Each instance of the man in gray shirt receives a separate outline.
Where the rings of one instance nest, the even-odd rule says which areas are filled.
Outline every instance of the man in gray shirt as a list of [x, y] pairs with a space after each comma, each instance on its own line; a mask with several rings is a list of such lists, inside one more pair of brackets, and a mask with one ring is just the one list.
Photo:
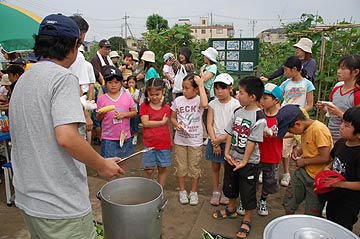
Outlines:
[[15, 203], [21, 210], [32, 238], [96, 238], [96, 233], [92, 221], [91, 209], [85, 164], [94, 169], [103, 177], [110, 180], [119, 176], [125, 172], [115, 162], [119, 158], [104, 159], [82, 138], [78, 131], [78, 126], [85, 123], [84, 115], [79, 97], [79, 81], [68, 69], [76, 58], [79, 39], [79, 28], [73, 20], [60, 14], [46, 16], [40, 25], [38, 34], [35, 38], [34, 52], [41, 60], [34, 65], [19, 79], [11, 99], [9, 115], [11, 120], [10, 127], [12, 142], [12, 162], [14, 173]]

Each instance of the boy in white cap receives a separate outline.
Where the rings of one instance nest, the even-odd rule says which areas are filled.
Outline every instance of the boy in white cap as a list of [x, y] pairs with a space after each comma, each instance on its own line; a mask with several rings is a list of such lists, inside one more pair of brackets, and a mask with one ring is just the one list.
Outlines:
[[227, 134], [224, 130], [230, 121], [233, 113], [236, 108], [240, 107], [239, 101], [233, 98], [231, 95], [234, 80], [228, 73], [222, 73], [217, 76], [214, 81], [214, 86], [216, 98], [208, 104], [208, 110], [207, 123], [208, 135], [210, 140], [206, 147], [205, 159], [211, 162], [213, 189], [212, 198], [211, 196], [210, 204], [217, 206], [220, 204], [226, 205], [230, 200], [222, 194], [219, 183], [220, 181], [220, 170], [225, 161], [224, 156], [225, 145]]

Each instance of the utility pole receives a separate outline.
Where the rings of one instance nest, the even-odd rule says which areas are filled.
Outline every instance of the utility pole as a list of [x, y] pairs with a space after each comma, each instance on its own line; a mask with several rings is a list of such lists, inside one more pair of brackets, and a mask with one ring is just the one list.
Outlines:
[[213, 19], [212, 15], [213, 16], [211, 11], [210, 20], [210, 38], [212, 38], [212, 31], [213, 29], [212, 30], [213, 23]]
[[128, 26], [127, 19], [130, 17], [126, 15], [128, 14], [125, 12], [125, 14], [124, 19], [123, 17], [125, 24], [124, 22], [125, 26], [124, 24], [125, 32], [125, 39], [127, 39], [127, 24]]
[[256, 25], [257, 21], [256, 20], [252, 20], [253, 21], [250, 21], [251, 26], [252, 24], [252, 34], [254, 38], [255, 23]]
[[239, 36], [241, 39], [242, 35], [242, 31], [244, 30], [240, 29], [239, 30]]

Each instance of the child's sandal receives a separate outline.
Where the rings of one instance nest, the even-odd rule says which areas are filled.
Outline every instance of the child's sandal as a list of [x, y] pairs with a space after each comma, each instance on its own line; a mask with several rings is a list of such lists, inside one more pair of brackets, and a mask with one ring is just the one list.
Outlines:
[[[228, 219], [234, 219], [238, 217], [238, 214], [236, 212], [236, 207], [233, 211], [229, 211], [228, 207], [224, 207], [226, 208], [223, 210], [216, 210], [213, 214], [213, 218], [217, 220]], [[225, 213], [222, 213], [223, 212]]]
[[[251, 227], [251, 223], [248, 221], [243, 220], [241, 223], [240, 228], [237, 233], [236, 236], [238, 238], [244, 239], [248, 237], [250, 233]], [[241, 226], [246, 225], [249, 229], [244, 228]], [[245, 236], [241, 236], [238, 234], [245, 234]]]

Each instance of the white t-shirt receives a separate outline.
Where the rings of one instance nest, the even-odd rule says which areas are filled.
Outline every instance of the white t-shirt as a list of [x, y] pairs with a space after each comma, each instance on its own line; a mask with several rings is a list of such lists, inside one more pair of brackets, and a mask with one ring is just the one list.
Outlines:
[[288, 79], [281, 84], [280, 87], [282, 89], [283, 93], [283, 99], [284, 99], [281, 106], [284, 106], [289, 104], [293, 104], [298, 105], [301, 107], [305, 107], [306, 103], [306, 99], [307, 93], [308, 93], [315, 90], [313, 83], [305, 78], [304, 77], [301, 81], [297, 82], [293, 81], [292, 79]]
[[95, 77], [93, 68], [92, 64], [86, 61], [84, 56], [79, 50], [77, 56], [77, 57], [74, 63], [69, 68], [73, 74], [77, 77], [81, 86], [83, 93], [86, 93], [89, 89], [89, 84], [91, 83], [95, 83]]
[[182, 132], [176, 131], [174, 139], [174, 143], [178, 145], [187, 146], [201, 146], [203, 142], [203, 135], [202, 116], [204, 109], [200, 105], [200, 96], [197, 96], [191, 99], [187, 99], [184, 95], [176, 98], [171, 107], [171, 110], [177, 112], [177, 120], [180, 125], [185, 129], [186, 133]]
[[224, 130], [228, 125], [231, 120], [233, 114], [235, 109], [239, 107], [240, 107], [240, 105], [239, 101], [231, 97], [230, 101], [224, 104], [219, 102], [220, 101], [216, 98], [209, 103], [209, 107], [213, 108], [214, 114], [213, 113], [214, 117], [213, 127], [215, 132], [215, 136], [218, 137], [227, 133]]

